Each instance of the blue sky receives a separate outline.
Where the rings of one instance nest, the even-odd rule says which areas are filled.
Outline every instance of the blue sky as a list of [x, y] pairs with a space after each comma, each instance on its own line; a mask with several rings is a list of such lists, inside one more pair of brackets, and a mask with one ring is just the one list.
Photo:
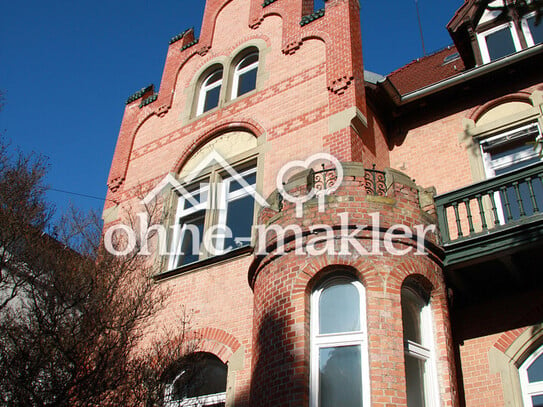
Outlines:
[[[198, 34], [205, 1], [171, 0], [106, 0], [84, 1], [53, 0], [49, 1], [4, 1], [0, 9], [0, 88], [5, 94], [4, 106], [0, 114], [0, 133], [25, 152], [35, 151], [48, 157], [51, 165], [47, 183], [53, 188], [96, 197], [103, 200], [50, 191], [48, 197], [61, 210], [71, 202], [79, 208], [102, 210], [107, 178], [126, 99], [131, 93], [153, 82], [158, 89], [169, 39], [187, 28], [194, 26]], [[365, 69], [382, 74], [387, 74], [422, 55], [414, 0], [360, 0]], [[460, 0], [419, 0], [426, 50], [431, 53], [452, 43], [444, 26], [464, 1]]]

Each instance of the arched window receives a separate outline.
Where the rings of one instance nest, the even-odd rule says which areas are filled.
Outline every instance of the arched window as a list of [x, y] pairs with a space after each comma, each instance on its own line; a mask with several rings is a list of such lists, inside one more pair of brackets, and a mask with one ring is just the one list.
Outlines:
[[366, 322], [365, 311], [365, 294], [363, 286], [357, 281], [349, 277], [343, 276], [328, 279], [312, 293], [311, 304], [311, 407], [352, 407], [369, 406], [369, 375], [367, 357]]
[[201, 114], [218, 106], [219, 102], [221, 88], [223, 81], [223, 70], [221, 66], [209, 74], [202, 83], [199, 91], [197, 109], [196, 115]]
[[169, 257], [164, 257], [164, 265], [169, 271], [206, 259], [219, 256], [227, 256], [245, 253], [252, 243], [252, 228], [254, 220], [255, 206], [267, 204], [265, 200], [257, 191], [258, 142], [256, 137], [248, 131], [237, 130], [227, 132], [211, 140], [196, 151], [184, 164], [178, 176], [183, 188], [172, 190], [166, 228], [168, 232], [167, 249], [162, 252]]
[[227, 367], [222, 361], [212, 354], [206, 353], [196, 353], [187, 357], [181, 362], [179, 368], [175, 371], [175, 376], [166, 387], [165, 396], [165, 407], [199, 407], [203, 406], [224, 407], [226, 398]]
[[242, 58], [235, 67], [232, 85], [232, 93], [231, 98], [234, 99], [255, 89], [256, 87], [257, 74], [259, 61], [259, 57], [258, 52], [251, 52], [251, 53]]
[[543, 407], [543, 346], [542, 346], [534, 352], [520, 367], [519, 372], [523, 395], [524, 407]]
[[438, 405], [437, 396], [435, 366], [433, 354], [433, 339], [430, 307], [427, 301], [422, 298], [420, 294], [410, 287], [403, 287], [401, 293], [401, 301], [404, 345], [407, 403], [408, 407], [429, 407]]
[[208, 176], [200, 180], [198, 184], [192, 184], [185, 189], [185, 193], [179, 195], [173, 230], [169, 270], [195, 262], [204, 258], [216, 256], [250, 245], [255, 205], [256, 185], [256, 161], [252, 160], [235, 167], [224, 168], [220, 166], [215, 166], [210, 169]]

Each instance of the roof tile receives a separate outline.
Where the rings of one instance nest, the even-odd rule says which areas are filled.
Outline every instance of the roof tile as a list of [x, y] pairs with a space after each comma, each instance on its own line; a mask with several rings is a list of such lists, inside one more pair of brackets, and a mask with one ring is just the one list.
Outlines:
[[453, 76], [463, 71], [465, 68], [463, 63], [459, 56], [455, 59], [453, 55], [458, 52], [454, 46], [450, 46], [430, 55], [417, 59], [389, 74], [388, 78], [402, 95], [415, 91]]

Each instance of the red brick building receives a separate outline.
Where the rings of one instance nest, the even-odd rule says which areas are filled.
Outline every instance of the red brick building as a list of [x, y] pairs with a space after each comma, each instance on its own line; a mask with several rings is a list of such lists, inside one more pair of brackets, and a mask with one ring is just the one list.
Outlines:
[[128, 99], [108, 182], [108, 199], [104, 213], [105, 228], [120, 222], [127, 207], [137, 210], [141, 190], [150, 191], [166, 178], [181, 188], [158, 188], [164, 231], [150, 259], [156, 268], [155, 281], [170, 292], [166, 310], [157, 316], [157, 323], [173, 327], [184, 308], [190, 310], [202, 357], [197, 360], [206, 379], [195, 387], [183, 387], [183, 369], [171, 377], [165, 401], [170, 406], [542, 406], [543, 400], [543, 287], [538, 258], [543, 230], [543, 167], [531, 144], [543, 129], [542, 32], [531, 9], [488, 9], [481, 2], [467, 0], [447, 25], [455, 45], [413, 62], [384, 77], [363, 70], [358, 0], [327, 0], [323, 10], [313, 10], [313, 0], [207, 0], [199, 39], [191, 29], [171, 39], [159, 91], [146, 87]]

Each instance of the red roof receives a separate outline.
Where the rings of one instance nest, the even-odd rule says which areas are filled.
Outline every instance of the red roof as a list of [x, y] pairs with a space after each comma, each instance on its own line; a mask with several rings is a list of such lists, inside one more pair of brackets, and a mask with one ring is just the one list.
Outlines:
[[402, 95], [412, 92], [433, 84], [462, 72], [465, 68], [461, 58], [459, 56], [457, 50], [453, 45], [435, 53], [413, 61], [388, 75], [388, 78]]

